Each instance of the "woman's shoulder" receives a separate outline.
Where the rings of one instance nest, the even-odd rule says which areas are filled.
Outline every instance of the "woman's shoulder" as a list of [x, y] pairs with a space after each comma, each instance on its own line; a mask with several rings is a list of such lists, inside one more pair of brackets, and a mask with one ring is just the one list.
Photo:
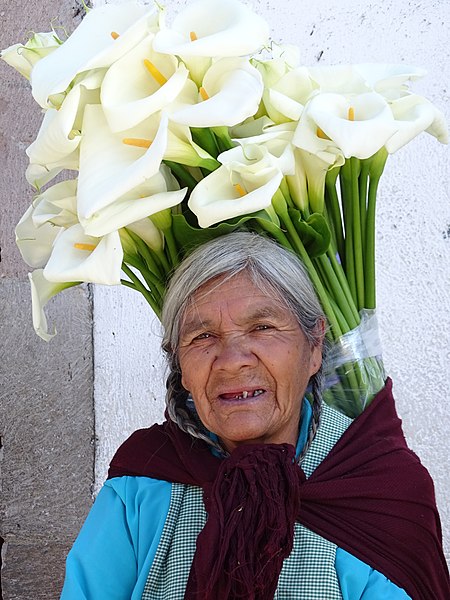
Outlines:
[[165, 424], [155, 424], [150, 427], [137, 430], [126, 440], [123, 442], [116, 452], [110, 464], [108, 475], [108, 479], [129, 475], [134, 476], [141, 476], [146, 474], [146, 468], [150, 460], [156, 449], [165, 445], [168, 441], [167, 435], [165, 431]]

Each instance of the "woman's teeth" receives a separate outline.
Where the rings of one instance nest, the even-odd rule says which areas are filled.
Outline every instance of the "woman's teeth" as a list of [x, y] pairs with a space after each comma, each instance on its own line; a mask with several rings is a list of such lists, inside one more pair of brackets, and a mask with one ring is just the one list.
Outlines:
[[240, 394], [235, 396], [235, 399], [245, 399], [249, 397], [255, 397], [263, 393], [264, 390], [260, 389], [259, 389], [252, 392], [244, 391]]

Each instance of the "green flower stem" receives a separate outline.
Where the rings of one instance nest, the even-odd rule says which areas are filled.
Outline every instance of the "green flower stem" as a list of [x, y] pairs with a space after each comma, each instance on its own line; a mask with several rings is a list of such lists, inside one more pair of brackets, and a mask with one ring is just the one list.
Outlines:
[[345, 319], [345, 331], [343, 327], [343, 333], [353, 329], [358, 325], [359, 319], [355, 318], [354, 313], [339, 279], [333, 267], [330, 263], [329, 259], [327, 255], [321, 255], [316, 259], [321, 265], [326, 279], [329, 283], [334, 298]]
[[164, 271], [162, 271], [160, 263], [156, 260], [152, 254], [152, 252], [144, 241], [136, 234], [130, 230], [127, 231], [132, 238], [137, 247], [139, 253], [145, 261], [149, 270], [157, 277], [161, 280], [164, 275]]
[[337, 340], [342, 334], [341, 329], [325, 289], [303, 244], [289, 216], [286, 202], [283, 195], [278, 189], [272, 199], [272, 204], [287, 230], [290, 242], [302, 260], [308, 272], [317, 294], [330, 324], [332, 337]]
[[348, 332], [349, 331], [348, 326], [348, 325], [342, 312], [339, 306], [333, 297], [331, 295], [330, 300], [330, 302], [336, 315], [336, 317], [340, 324], [342, 328], [342, 333], [344, 334]]
[[352, 193], [352, 208], [353, 216], [352, 220], [353, 232], [353, 240], [354, 262], [358, 311], [364, 307], [365, 296], [364, 298], [364, 274], [363, 253], [361, 233], [361, 221], [359, 195], [359, 177], [360, 167], [358, 158], [351, 157], [350, 161]]
[[357, 325], [359, 324], [360, 320], [359, 314], [355, 304], [346, 278], [341, 265], [338, 261], [335, 255], [331, 249], [328, 249], [327, 254], [328, 258], [333, 269], [339, 281], [344, 294], [346, 302], [350, 308]]
[[363, 160], [360, 162], [361, 168], [359, 179], [359, 191], [360, 213], [360, 228], [361, 232], [362, 248], [365, 249], [366, 245], [366, 231], [367, 209], [367, 199], [368, 181], [370, 164], [368, 160]]
[[231, 139], [229, 133], [228, 127], [224, 126], [215, 127], [211, 128], [212, 133], [214, 133], [219, 147], [221, 152], [228, 150], [236, 146], [236, 145]]
[[291, 196], [288, 184], [285, 177], [283, 177], [279, 188], [285, 199], [289, 207], [294, 208], [295, 208], [295, 205], [291, 197]]
[[344, 244], [344, 236], [342, 224], [341, 214], [336, 186], [340, 170], [339, 168], [334, 168], [327, 172], [325, 183], [325, 203], [331, 220], [333, 233], [338, 253], [342, 262], [344, 262], [345, 255]]
[[345, 272], [351, 293], [356, 306], [358, 304], [357, 299], [356, 281], [355, 276], [353, 241], [353, 225], [352, 196], [351, 175], [349, 161], [346, 161], [340, 172], [340, 182], [343, 211], [345, 234]]
[[[346, 391], [346, 397], [350, 396], [350, 400], [355, 406], [359, 402], [361, 385], [362, 386], [358, 363], [356, 361], [351, 363], [346, 363], [345, 368], [339, 376], [343, 386]], [[339, 307], [332, 298], [331, 302], [337, 318], [344, 328], [346, 324], [345, 318]]]
[[171, 263], [173, 268], [177, 267], [180, 261], [174, 235], [171, 227], [162, 229], [164, 234], [166, 242], [166, 247], [168, 251], [169, 257]]
[[164, 292], [164, 285], [162, 281], [150, 271], [147, 268], [144, 262], [135, 256], [124, 254], [124, 262], [134, 267], [140, 272], [144, 279], [150, 289], [150, 293], [151, 293], [155, 300], [160, 301], [163, 296]]
[[217, 157], [220, 152], [215, 137], [209, 128], [202, 128], [190, 127], [193, 140], [195, 143], [207, 152], [215, 159], [217, 159]]
[[369, 185], [367, 215], [366, 226], [366, 247], [365, 260], [366, 280], [365, 307], [369, 309], [375, 309], [376, 305], [375, 265], [375, 222], [376, 200], [379, 181], [385, 166], [388, 154], [383, 147], [372, 159], [369, 175]]
[[127, 276], [131, 279], [131, 282], [121, 279], [121, 284], [124, 285], [141, 293], [147, 301], [159, 319], [160, 319], [161, 315], [161, 311], [160, 307], [153, 297], [149, 290], [145, 287], [139, 279], [128, 266], [124, 263], [122, 263], [122, 269]]
[[153, 252], [155, 256], [159, 260], [162, 267], [166, 276], [171, 272], [171, 268], [163, 249], [159, 250], [153, 250]]
[[294, 251], [293, 247], [284, 233], [276, 224], [271, 221], [264, 219], [256, 219], [256, 220], [260, 227], [268, 233], [282, 246], [290, 251]]
[[192, 175], [186, 167], [178, 163], [170, 161], [165, 160], [164, 163], [170, 168], [177, 179], [179, 181], [180, 185], [188, 187], [190, 191], [196, 186], [198, 182]]

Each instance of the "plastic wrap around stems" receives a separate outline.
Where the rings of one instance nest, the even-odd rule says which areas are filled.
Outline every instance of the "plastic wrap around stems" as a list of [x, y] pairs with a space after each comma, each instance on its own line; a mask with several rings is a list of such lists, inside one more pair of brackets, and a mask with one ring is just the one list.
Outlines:
[[375, 310], [364, 309], [360, 312], [361, 322], [356, 328], [342, 336], [332, 345], [327, 354], [324, 366], [325, 386], [323, 397], [328, 404], [352, 418], [359, 415], [383, 386], [385, 382], [385, 376], [382, 358], [382, 353]]

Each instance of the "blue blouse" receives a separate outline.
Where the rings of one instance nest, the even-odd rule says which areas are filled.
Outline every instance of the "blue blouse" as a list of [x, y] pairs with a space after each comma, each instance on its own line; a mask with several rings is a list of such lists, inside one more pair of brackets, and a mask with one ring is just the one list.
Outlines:
[[[160, 539], [169, 508], [171, 493], [171, 483], [146, 477], [123, 476], [106, 481], [95, 502], [66, 561], [66, 578], [60, 600], [140, 600]], [[339, 547], [336, 552], [335, 567], [344, 600], [412, 600], [407, 594], [383, 575]], [[311, 412], [309, 403], [305, 401], [297, 449], [303, 448], [308, 434]]]

